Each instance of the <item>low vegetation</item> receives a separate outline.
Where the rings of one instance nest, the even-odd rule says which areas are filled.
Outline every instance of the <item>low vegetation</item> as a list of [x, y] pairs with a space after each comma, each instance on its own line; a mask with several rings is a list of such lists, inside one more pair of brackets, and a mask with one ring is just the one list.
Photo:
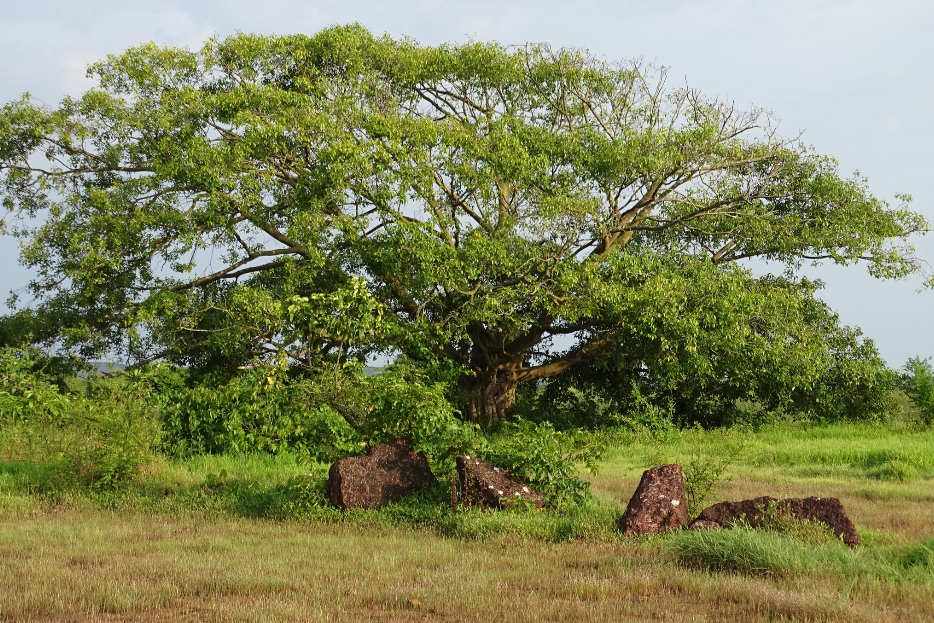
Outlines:
[[[929, 620], [934, 614], [934, 548], [929, 518], [934, 496], [934, 431], [916, 420], [827, 424], [777, 422], [757, 428], [714, 429], [632, 426], [602, 433], [603, 456], [588, 458], [597, 472], [575, 472], [577, 497], [560, 498], [553, 510], [451, 511], [447, 481], [379, 511], [338, 511], [327, 504], [323, 488], [328, 463], [296, 450], [179, 454], [160, 426], [158, 400], [142, 377], [74, 380], [73, 394], [34, 380], [35, 418], [9, 411], [0, 432], [0, 581], [4, 588], [0, 619], [7, 620], [416, 620], [578, 620], [662, 617], [671, 620]], [[698, 500], [741, 499], [760, 495], [840, 497], [859, 529], [864, 545], [854, 551], [833, 540], [817, 526], [766, 526], [765, 530], [704, 531], [625, 539], [615, 525], [644, 468], [669, 461], [684, 464]], [[486, 441], [503, 457], [520, 457], [529, 440], [516, 432]], [[42, 400], [61, 401], [56, 414], [40, 406]], [[566, 434], [553, 430], [556, 445], [567, 442]], [[109, 469], [78, 469], [100, 461]]]

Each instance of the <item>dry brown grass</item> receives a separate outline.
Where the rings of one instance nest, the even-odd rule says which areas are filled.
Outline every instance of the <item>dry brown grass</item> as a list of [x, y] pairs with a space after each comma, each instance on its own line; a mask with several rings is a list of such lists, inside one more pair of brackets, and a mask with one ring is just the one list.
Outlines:
[[831, 578], [755, 578], [692, 571], [678, 567], [664, 557], [657, 542], [547, 544], [533, 540], [470, 542], [441, 538], [426, 532], [245, 520], [168, 517], [59, 508], [54, 512], [0, 519], [0, 621], [606, 621], [649, 620], [676, 621], [934, 621], [934, 591], [929, 585], [858, 582], [854, 585]]

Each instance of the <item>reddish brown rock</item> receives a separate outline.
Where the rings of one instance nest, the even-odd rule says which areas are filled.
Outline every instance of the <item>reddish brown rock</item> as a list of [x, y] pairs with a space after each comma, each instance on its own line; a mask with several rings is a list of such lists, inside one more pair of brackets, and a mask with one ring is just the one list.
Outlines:
[[531, 488], [526, 481], [510, 474], [504, 470], [476, 457], [466, 456], [459, 456], [455, 458], [460, 485], [460, 494], [457, 498], [457, 503], [465, 505], [478, 505], [491, 508], [507, 508], [517, 499], [540, 508], [546, 505], [544, 497], [541, 493]]
[[400, 500], [403, 496], [435, 481], [424, 455], [413, 451], [408, 441], [400, 439], [392, 442], [375, 446], [364, 456], [349, 457], [338, 461], [330, 467], [326, 494], [333, 505], [343, 508], [354, 508], [375, 509], [380, 508], [388, 503]]
[[782, 500], [778, 505], [779, 511], [788, 513], [797, 518], [820, 522], [827, 526], [831, 531], [847, 545], [854, 547], [860, 545], [860, 539], [854, 525], [846, 514], [842, 504], [838, 498], [810, 497], [809, 498], [799, 499], [794, 498]]
[[758, 527], [761, 513], [779, 500], [768, 496], [763, 496], [757, 498], [733, 502], [722, 502], [709, 507], [700, 513], [691, 525], [693, 529], [698, 522], [714, 523], [722, 527], [729, 527], [738, 522], [743, 522], [752, 527]]
[[736, 502], [722, 502], [705, 509], [690, 526], [693, 528], [708, 527], [711, 522], [725, 528], [741, 522], [753, 527], [760, 527], [766, 511], [789, 515], [798, 519], [820, 522], [827, 526], [832, 532], [846, 544], [852, 547], [860, 544], [860, 539], [853, 524], [846, 514], [841, 502], [836, 498], [811, 497], [802, 499], [794, 498], [780, 500], [767, 496]]
[[644, 472], [639, 485], [629, 502], [626, 512], [619, 521], [619, 529], [624, 535], [643, 534], [656, 534], [679, 528], [687, 524], [688, 520], [686, 504], [686, 495], [681, 467], [675, 463], [651, 468]]

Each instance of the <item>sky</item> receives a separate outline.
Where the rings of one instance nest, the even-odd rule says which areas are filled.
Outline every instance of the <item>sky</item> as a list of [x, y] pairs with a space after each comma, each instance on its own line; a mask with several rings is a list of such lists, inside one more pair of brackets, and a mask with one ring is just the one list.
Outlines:
[[[0, 104], [26, 93], [51, 106], [65, 95], [79, 95], [93, 85], [84, 74], [88, 64], [142, 42], [199, 48], [208, 37], [241, 31], [268, 34], [314, 33], [330, 25], [358, 22], [377, 34], [412, 37], [424, 44], [478, 40], [520, 45], [529, 42], [549, 42], [552, 46], [585, 48], [607, 61], [638, 58], [668, 67], [670, 84], [686, 84], [742, 107], [759, 106], [774, 112], [786, 137], [803, 132], [803, 141], [838, 159], [845, 175], [859, 170], [876, 196], [896, 203], [895, 192], [914, 196], [913, 208], [934, 222], [934, 177], [931, 170], [934, 133], [934, 6], [929, 0], [502, 0], [491, 1], [367, 0], [316, 1], [276, 0], [120, 1], [0, 0]], [[809, 268], [806, 273], [827, 283], [821, 295], [848, 325], [858, 326], [873, 339], [890, 365], [898, 368], [911, 356], [934, 357], [934, 289], [923, 290], [921, 278], [882, 282], [867, 275], [863, 266]], [[0, 294], [25, 286], [29, 272], [17, 263], [18, 242], [0, 237]], [[913, 239], [919, 257], [934, 266], [934, 234]]]

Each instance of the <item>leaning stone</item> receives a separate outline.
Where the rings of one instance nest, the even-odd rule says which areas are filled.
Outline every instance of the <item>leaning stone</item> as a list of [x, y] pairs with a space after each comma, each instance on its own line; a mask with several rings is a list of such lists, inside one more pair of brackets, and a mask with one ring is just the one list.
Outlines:
[[506, 471], [476, 457], [458, 456], [455, 461], [460, 485], [460, 494], [458, 502], [466, 506], [475, 505], [498, 509], [507, 508], [519, 500], [539, 508], [545, 507], [546, 503], [543, 495], [529, 486], [525, 480], [510, 474]]
[[643, 534], [656, 534], [683, 527], [688, 521], [685, 490], [682, 471], [678, 464], [670, 464], [651, 468], [644, 472], [639, 485], [629, 502], [626, 512], [619, 521], [619, 529], [624, 535]]
[[342, 459], [331, 465], [327, 485], [327, 495], [332, 504], [341, 508], [377, 509], [399, 500], [404, 496], [435, 481], [424, 455], [413, 451], [408, 441], [400, 439], [372, 447], [367, 455]]
[[853, 524], [846, 514], [839, 499], [815, 497], [778, 500], [769, 496], [763, 496], [758, 498], [734, 502], [722, 502], [705, 509], [691, 525], [692, 529], [698, 524], [714, 523], [723, 528], [728, 528], [738, 523], [743, 523], [755, 528], [761, 525], [766, 511], [789, 515], [797, 519], [815, 521], [823, 524], [846, 544], [852, 547], [860, 544], [860, 539]]

